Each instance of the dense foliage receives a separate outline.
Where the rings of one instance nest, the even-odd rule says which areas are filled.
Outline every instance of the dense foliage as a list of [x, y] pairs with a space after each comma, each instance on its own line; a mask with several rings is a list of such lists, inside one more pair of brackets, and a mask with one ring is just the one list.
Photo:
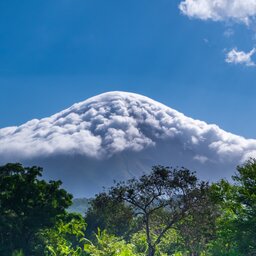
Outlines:
[[45, 228], [53, 228], [59, 217], [65, 214], [65, 210], [71, 203], [72, 196], [64, 190], [60, 188], [61, 182], [59, 181], [53, 181], [47, 182], [38, 178], [40, 178], [42, 174], [42, 168], [36, 167], [25, 168], [20, 164], [7, 164], [7, 165], [0, 167], [0, 255], [10, 255], [10, 251], [13, 251], [22, 249], [26, 255], [32, 255], [36, 246], [36, 236], [39, 231]]
[[[179, 256], [183, 255], [200, 256], [246, 256], [256, 255], [256, 160], [251, 159], [243, 165], [238, 167], [231, 183], [225, 180], [210, 185], [197, 179], [195, 174], [184, 168], [176, 169], [160, 166], [153, 167], [152, 172], [139, 178], [116, 184], [106, 192], [97, 195], [89, 201], [89, 208], [83, 216], [77, 213], [70, 213], [70, 208], [72, 196], [62, 189], [60, 181], [52, 181], [48, 182], [42, 179], [42, 167], [24, 167], [20, 164], [8, 164], [0, 167], [0, 255], [7, 256], [35, 256], [39, 255], [54, 256], [143, 256]], [[84, 200], [87, 207], [89, 200]]]
[[94, 234], [97, 233], [99, 226], [103, 230], [107, 230], [112, 234], [119, 236], [128, 237], [129, 233], [132, 226], [133, 217], [133, 213], [131, 208], [122, 202], [116, 200], [107, 194], [105, 193], [101, 193], [94, 198], [90, 203], [91, 207], [88, 210], [86, 214], [86, 221], [88, 225], [86, 233], [89, 237], [93, 239]]

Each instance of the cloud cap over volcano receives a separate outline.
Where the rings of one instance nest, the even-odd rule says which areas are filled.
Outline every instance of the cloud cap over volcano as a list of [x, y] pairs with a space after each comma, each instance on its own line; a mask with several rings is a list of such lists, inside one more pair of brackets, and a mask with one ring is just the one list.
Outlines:
[[109, 185], [104, 183], [106, 175], [108, 181], [117, 178], [126, 178], [136, 173], [136, 169], [141, 170], [148, 168], [153, 164], [174, 164], [190, 166], [206, 174], [205, 176], [210, 178], [216, 176], [213, 172], [214, 166], [224, 173], [227, 166], [235, 166], [252, 156], [256, 156], [256, 140], [249, 140], [224, 131], [215, 125], [209, 125], [204, 122], [191, 119], [172, 109], [147, 97], [132, 93], [122, 92], [108, 92], [76, 104], [65, 110], [50, 117], [39, 120], [34, 119], [18, 127], [8, 127], [0, 130], [0, 151], [2, 162], [19, 161], [27, 163], [41, 164], [46, 166], [49, 177], [57, 177], [63, 180], [71, 190], [74, 185], [78, 194], [87, 188], [81, 189], [70, 179], [76, 177], [86, 188], [86, 181], [90, 181], [91, 191], [94, 183], [96, 186]]

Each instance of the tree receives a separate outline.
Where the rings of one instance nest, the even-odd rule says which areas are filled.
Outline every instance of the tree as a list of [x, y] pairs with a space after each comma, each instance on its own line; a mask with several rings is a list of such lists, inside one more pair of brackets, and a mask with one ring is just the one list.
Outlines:
[[134, 246], [130, 244], [128, 244], [123, 240], [113, 235], [109, 235], [106, 231], [107, 230], [101, 231], [99, 228], [97, 234], [95, 234], [96, 238], [96, 242], [92, 243], [88, 241], [88, 243], [84, 245], [84, 249], [89, 255], [94, 256], [135, 256], [137, 255], [133, 252]]
[[219, 206], [220, 214], [216, 220], [216, 229], [215, 238], [208, 245], [207, 254], [211, 255], [228, 256], [236, 256], [241, 255], [238, 248], [236, 240], [239, 236], [240, 231], [236, 227], [237, 217], [241, 208], [239, 204], [235, 201], [235, 195], [237, 192], [237, 186], [234, 185], [225, 180], [221, 180], [221, 181], [212, 185], [213, 190], [216, 197], [218, 206]]
[[[169, 229], [163, 237], [158, 245], [156, 249], [155, 255], [157, 256], [161, 256], [176, 255], [175, 253], [181, 253], [181, 248], [180, 243], [181, 243], [180, 239], [181, 239], [176, 230], [174, 229]], [[144, 231], [145, 230], [142, 230], [132, 235], [131, 242], [135, 247], [135, 253], [139, 255], [144, 256], [146, 251], [148, 250], [148, 247], [146, 235]], [[157, 234], [153, 234], [153, 239], [157, 239]]]
[[212, 244], [211, 252], [212, 250], [214, 255], [256, 255], [256, 238], [255, 234], [256, 226], [256, 159], [250, 159], [242, 165], [237, 167], [237, 173], [232, 177], [235, 183], [231, 184], [224, 180], [216, 184], [216, 189], [222, 201], [221, 204], [222, 216], [217, 220], [218, 227], [216, 240]]
[[256, 238], [255, 234], [256, 226], [256, 159], [250, 159], [243, 165], [237, 167], [237, 174], [232, 179], [236, 182], [235, 187], [236, 187], [235, 192], [233, 199], [235, 203], [237, 219], [235, 223], [234, 223], [237, 230], [239, 230], [238, 233], [237, 242], [239, 250], [243, 255], [256, 255]]
[[186, 168], [176, 169], [160, 166], [155, 166], [150, 174], [141, 176], [139, 179], [133, 178], [126, 182], [118, 183], [110, 189], [109, 194], [118, 201], [123, 202], [132, 207], [134, 216], [142, 216], [145, 228], [146, 237], [148, 250], [147, 253], [148, 256], [154, 256], [158, 245], [169, 229], [170, 230], [178, 222], [186, 218], [191, 210], [197, 207], [208, 186], [209, 185], [203, 182], [199, 183], [197, 177]]
[[220, 215], [220, 211], [219, 200], [215, 194], [215, 186], [209, 186], [204, 189], [204, 193], [201, 194], [200, 202], [197, 205], [197, 207], [193, 207], [190, 211], [189, 215], [181, 221], [177, 223], [176, 228], [178, 233], [182, 239], [183, 247], [185, 252], [189, 252], [192, 256], [199, 255], [206, 251], [209, 243], [214, 240], [216, 236], [217, 226], [217, 220]]
[[88, 241], [85, 237], [85, 232], [87, 224], [85, 222], [83, 217], [79, 214], [69, 213], [59, 220], [57, 222], [53, 228], [44, 229], [38, 233], [37, 238], [38, 244], [36, 250], [36, 255], [63, 256], [71, 256], [69, 255], [81, 256], [88, 255], [84, 251], [83, 246]]
[[58, 181], [53, 181], [47, 182], [41, 179], [43, 169], [37, 166], [29, 167], [24, 167], [18, 163], [14, 164], [10, 163], [0, 167], [0, 254], [4, 256], [9, 255], [11, 251], [23, 250], [25, 255], [33, 255], [33, 248], [35, 241], [36, 235], [40, 230], [53, 227], [58, 219], [65, 214], [65, 209], [71, 205], [72, 196], [63, 189], [60, 188], [62, 182]]
[[90, 206], [86, 214], [85, 220], [88, 225], [86, 233], [90, 238], [93, 238], [95, 233], [97, 233], [98, 227], [102, 230], [107, 230], [110, 234], [118, 236], [127, 237], [129, 234], [133, 219], [133, 213], [131, 207], [127, 206], [124, 202], [118, 202], [111, 197], [111, 196], [106, 193], [99, 193], [95, 198], [90, 201]]

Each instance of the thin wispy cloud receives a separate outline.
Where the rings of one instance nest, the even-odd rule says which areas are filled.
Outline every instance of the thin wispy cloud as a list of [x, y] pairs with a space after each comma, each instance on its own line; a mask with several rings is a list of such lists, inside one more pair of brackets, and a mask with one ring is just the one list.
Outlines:
[[256, 49], [254, 48], [249, 52], [239, 51], [235, 48], [233, 49], [227, 53], [225, 61], [228, 63], [239, 64], [244, 65], [250, 67], [254, 66], [256, 65], [254, 61], [252, 60], [252, 56], [256, 53]]
[[224, 33], [223, 33], [226, 38], [228, 38], [232, 37], [235, 33], [235, 31], [233, 29], [229, 28], [225, 30]]

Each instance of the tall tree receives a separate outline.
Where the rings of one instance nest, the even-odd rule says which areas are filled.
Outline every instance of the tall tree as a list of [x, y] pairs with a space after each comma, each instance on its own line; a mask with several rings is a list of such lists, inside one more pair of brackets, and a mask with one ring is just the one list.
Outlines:
[[234, 198], [236, 206], [237, 220], [235, 223], [236, 228], [238, 231], [237, 243], [240, 250], [242, 254], [247, 255], [256, 255], [256, 236], [255, 232], [256, 228], [256, 159], [250, 159], [243, 165], [237, 167], [237, 174], [233, 178], [236, 183], [235, 185], [236, 187]]
[[224, 180], [215, 185], [217, 189], [215, 189], [222, 201], [221, 204], [222, 215], [218, 221], [217, 239], [212, 244], [213, 255], [256, 255], [256, 237], [255, 233], [256, 227], [256, 159], [250, 159], [242, 165], [237, 167], [237, 172], [233, 177], [233, 183], [231, 184]]
[[124, 202], [118, 202], [111, 197], [111, 196], [106, 193], [99, 193], [95, 198], [90, 201], [90, 206], [85, 216], [85, 220], [88, 225], [86, 231], [87, 237], [93, 238], [97, 232], [99, 227], [102, 230], [107, 230], [111, 235], [121, 236], [126, 238], [129, 234], [132, 225], [133, 219], [133, 213], [131, 207], [127, 206]]
[[220, 216], [221, 212], [219, 202], [219, 198], [216, 197], [215, 190], [215, 186], [210, 186], [205, 188], [204, 193], [201, 194], [200, 202], [197, 205], [197, 207], [193, 207], [190, 211], [189, 215], [181, 221], [177, 223], [176, 228], [177, 232], [182, 239], [182, 244], [181, 248], [184, 248], [184, 252], [189, 252], [193, 256], [200, 255], [207, 250], [208, 244], [216, 238], [217, 225], [217, 221]]
[[174, 169], [167, 167], [159, 166], [155, 166], [150, 174], [141, 176], [139, 179], [133, 178], [126, 182], [117, 183], [115, 186], [110, 189], [109, 194], [115, 199], [125, 203], [133, 208], [133, 212], [134, 216], [142, 216], [144, 223], [148, 248], [147, 255], [150, 256], [154, 256], [158, 245], [167, 232], [169, 230], [177, 223], [185, 218], [193, 208], [198, 207], [200, 200], [205, 194], [208, 184], [203, 182], [199, 183], [197, 178], [194, 173], [185, 168], [178, 169]]
[[59, 217], [65, 214], [65, 209], [72, 204], [72, 196], [63, 189], [60, 188], [62, 182], [58, 181], [52, 181], [48, 182], [41, 179], [43, 169], [37, 166], [29, 167], [24, 167], [18, 163], [13, 164], [11, 163], [0, 167], [0, 254], [4, 256], [9, 254], [13, 251], [22, 249], [25, 255], [32, 255], [34, 241], [37, 233], [41, 229], [53, 227]]

